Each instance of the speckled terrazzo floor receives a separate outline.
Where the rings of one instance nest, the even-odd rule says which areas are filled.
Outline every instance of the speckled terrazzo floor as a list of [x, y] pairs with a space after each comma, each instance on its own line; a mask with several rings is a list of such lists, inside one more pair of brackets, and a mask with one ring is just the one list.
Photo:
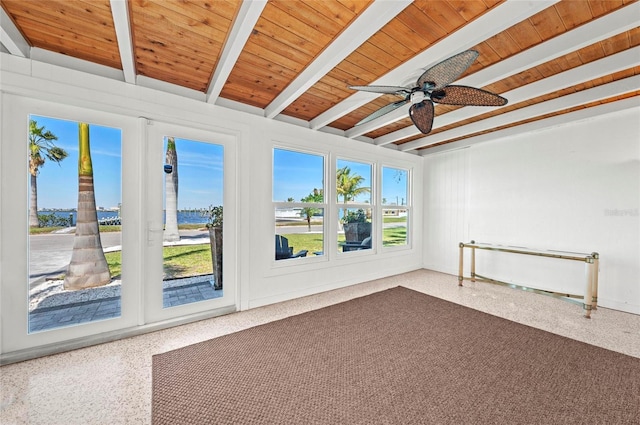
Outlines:
[[595, 345], [640, 358], [640, 316], [601, 308], [594, 312], [591, 320], [583, 319], [580, 305], [541, 295], [492, 284], [466, 281], [464, 288], [457, 287], [457, 277], [424, 270], [420, 270], [295, 300], [219, 317], [127, 339], [6, 366], [0, 367], [0, 424], [149, 424], [151, 420], [151, 356], [160, 353], [292, 315], [315, 309], [388, 288], [400, 285], [492, 314]]

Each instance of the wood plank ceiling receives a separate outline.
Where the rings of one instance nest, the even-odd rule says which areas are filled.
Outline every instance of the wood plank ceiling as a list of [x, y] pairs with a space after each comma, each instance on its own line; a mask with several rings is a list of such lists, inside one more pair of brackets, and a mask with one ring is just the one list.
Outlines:
[[[52, 58], [70, 68], [94, 69], [97, 74], [114, 76], [103, 69], [117, 70], [116, 77], [129, 83], [159, 88], [210, 103], [345, 136], [354, 140], [425, 155], [490, 136], [493, 132], [520, 131], [522, 126], [577, 114], [607, 104], [613, 109], [639, 105], [640, 37], [638, 0], [573, 0], [526, 2], [495, 0], [397, 0], [391, 1], [355, 0], [30, 0], [2, 0], [2, 52], [44, 61]], [[424, 70], [452, 55], [468, 49], [479, 51], [479, 59], [455, 82], [499, 93], [510, 101], [504, 107], [457, 107], [437, 105], [433, 131], [426, 136], [418, 131], [408, 117], [408, 105], [363, 125], [355, 124], [379, 108], [400, 98], [350, 90], [347, 85], [412, 85]]]

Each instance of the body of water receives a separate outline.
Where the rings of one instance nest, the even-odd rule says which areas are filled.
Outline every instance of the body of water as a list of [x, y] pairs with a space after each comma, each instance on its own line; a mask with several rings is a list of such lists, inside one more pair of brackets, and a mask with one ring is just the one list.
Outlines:
[[[207, 220], [203, 217], [199, 211], [178, 211], [178, 224], [205, 224]], [[68, 219], [71, 214], [73, 217], [73, 223], [76, 223], [76, 211], [39, 211], [38, 214], [49, 214], [53, 213], [57, 216]], [[119, 216], [117, 211], [97, 211], [98, 220], [115, 217]]]

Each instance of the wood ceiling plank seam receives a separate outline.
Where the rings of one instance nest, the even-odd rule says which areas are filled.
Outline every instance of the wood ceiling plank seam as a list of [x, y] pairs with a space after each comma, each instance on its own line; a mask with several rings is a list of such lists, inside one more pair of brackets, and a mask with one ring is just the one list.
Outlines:
[[[576, 96], [571, 98], [572, 100], [577, 99], [579, 94], [588, 91], [595, 93], [591, 91], [605, 87], [613, 88], [626, 87], [625, 90], [636, 89], [636, 87], [628, 88], [628, 84], [632, 83], [637, 76], [635, 76], [619, 81], [627, 81], [623, 84], [617, 84], [618, 82], [608, 84], [579, 92], [572, 95], [567, 95], [560, 98], [554, 99], [523, 108], [517, 109], [506, 113], [502, 113], [477, 124], [484, 126], [489, 126], [493, 125], [492, 120], [499, 118], [517, 116], [522, 113], [522, 111], [531, 108], [538, 108], [548, 104], [550, 109], [552, 108], [551, 104], [557, 100], [567, 98], [571, 96]], [[433, 136], [431, 135], [410, 144], [404, 144], [406, 149], [417, 149], [436, 141], [440, 141], [447, 138], [452, 138], [448, 135], [456, 133], [456, 137], [458, 136], [457, 131], [465, 131], [464, 127], [469, 127], [467, 126], [461, 126]], [[572, 85], [567, 88], [566, 83], [563, 88], [563, 81], [557, 81], [549, 82], [545, 80], [537, 84], [535, 83], [530, 86], [538, 85], [535, 87], [527, 87], [528, 93], [533, 93], [537, 92], [539, 96], [556, 91], [564, 89], [571, 88], [576, 85], [572, 83]], [[467, 119], [479, 114], [470, 113], [468, 108], [464, 108], [455, 120], [448, 116], [453, 114], [448, 114], [435, 118], [439, 121], [436, 127], [436, 122], [434, 122], [434, 129], [450, 123], [459, 121], [463, 119]], [[574, 81], [578, 81], [576, 84], [582, 84], [584, 80], [576, 80], [571, 77], [577, 76], [580, 72], [566, 71], [566, 75], [562, 75], [564, 81], [569, 80]], [[537, 96], [531, 94], [524, 94], [521, 96], [511, 96], [515, 99], [514, 103], [516, 104], [522, 101], [529, 100]], [[618, 67], [620, 65], [614, 61], [607, 61], [609, 62], [603, 65], [608, 65], [610, 69]], [[624, 61], [631, 58], [631, 62], [636, 61], [640, 61], [640, 58], [619, 57]], [[604, 93], [604, 96], [608, 96], [611, 94], [604, 91], [600, 91], [597, 93]], [[585, 67], [594, 68], [593, 63], [582, 66]], [[443, 118], [449, 118], [448, 122], [444, 122]], [[552, 76], [550, 79], [559, 80]], [[446, 132], [447, 136], [440, 136]], [[624, 56], [624, 52], [619, 54]], [[439, 140], [432, 140], [432, 138], [437, 139]], [[577, 102], [581, 104], [585, 102]]]
[[[157, 4], [157, 6], [176, 13], [176, 16], [183, 16], [185, 21], [190, 20], [198, 22], [204, 26], [214, 28], [223, 33], [227, 33], [231, 25], [235, 13], [229, 16], [220, 8], [209, 9], [198, 6], [198, 3], [187, 3], [183, 2], [177, 3], [166, 1]], [[220, 1], [219, 4], [225, 4], [225, 2]]]
[[349, 55], [355, 49], [368, 39], [410, 4], [410, 0], [398, 0], [391, 2], [375, 2], [364, 10], [352, 24], [348, 27], [310, 63], [308, 67], [301, 73], [296, 78], [265, 110], [266, 118], [273, 118], [310, 87]]
[[[261, 67], [252, 65], [252, 64], [245, 62], [236, 64], [236, 68], [241, 79], [248, 81], [253, 79], [255, 83], [260, 82], [264, 83], [268, 81], [272, 83], [270, 86], [276, 85], [281, 88], [291, 79], [294, 74], [282, 68], [278, 69], [265, 69]], [[247, 76], [252, 78], [246, 78]]]
[[486, 12], [489, 8], [486, 4], [480, 1], [470, 1], [460, 0], [458, 1], [451, 1], [449, 2], [456, 11], [464, 20], [468, 22], [474, 19], [481, 14]]
[[110, 3], [114, 27], [116, 34], [118, 49], [125, 82], [131, 84], [135, 84], [136, 80], [135, 61], [128, 5], [126, 0], [111, 0]]
[[266, 18], [263, 15], [256, 24], [255, 30], [267, 37], [276, 40], [276, 39], [292, 48], [309, 57], [313, 58], [323, 46], [318, 44], [313, 41], [301, 36]]
[[[340, 32], [348, 22], [343, 22], [339, 20], [332, 18], [326, 16], [317, 10], [311, 7], [311, 5], [304, 1], [291, 2], [289, 1], [272, 1], [271, 4], [287, 15], [293, 17], [318, 31], [322, 32], [333, 37]], [[332, 1], [326, 1], [322, 3], [332, 4]]]
[[[201, 33], [201, 29], [209, 29], [225, 35], [228, 32], [233, 16], [227, 16], [217, 8], [213, 9], [200, 8], [196, 3], [182, 2], [163, 1], [160, 2], [140, 4], [134, 7], [134, 13], [141, 15], [151, 14], [154, 16], [162, 16], [170, 22], [179, 23], [179, 26], [191, 30], [196, 33]], [[219, 4], [225, 4], [223, 1]]]
[[[461, 51], [476, 45], [510, 26], [510, 22], [526, 19], [544, 9], [553, 5], [554, 1], [549, 2], [505, 2], [492, 9], [452, 34], [446, 39], [434, 44], [418, 55], [377, 80], [369, 82], [370, 84], [385, 85], [394, 85], [406, 78], [408, 74], [428, 63], [434, 64], [447, 57], [453, 52]], [[317, 129], [337, 119], [341, 116], [354, 110], [357, 103], [363, 104], [370, 100], [371, 96], [358, 92], [313, 119], [309, 126], [313, 129]]]
[[206, 11], [212, 11], [216, 13], [226, 17], [232, 19], [236, 16], [239, 9], [243, 1], [241, 0], [217, 0], [213, 1], [197, 1], [193, 2], [194, 6], [205, 10]]
[[95, 40], [96, 42], [109, 44], [116, 40], [115, 28], [99, 25], [89, 22], [83, 22], [67, 23], [56, 16], [35, 14], [33, 13], [23, 14], [18, 12], [11, 15], [27, 37], [29, 32], [37, 30], [43, 33], [43, 28], [51, 29], [52, 28], [71, 34], [77, 35], [78, 30], [80, 30], [83, 38], [90, 40]]
[[[256, 37], [252, 42], [245, 45], [243, 52], [259, 57], [266, 61], [278, 63], [283, 65], [292, 70], [300, 71], [307, 65], [309, 58], [308, 56], [297, 55], [292, 49], [276, 40], [269, 40], [268, 43], [264, 43], [264, 37]], [[271, 50], [266, 50], [268, 46]]]
[[514, 42], [518, 46], [520, 51], [523, 51], [543, 42], [544, 40], [538, 33], [529, 19], [524, 21], [517, 25], [507, 29], [506, 31]]
[[33, 49], [38, 49], [42, 51], [48, 51], [69, 58], [83, 61], [88, 63], [92, 63], [117, 70], [121, 70], [121, 64], [118, 57], [114, 57], [112, 60], [106, 59], [101, 52], [101, 56], [95, 56], [95, 51], [87, 51], [83, 56], [83, 58], [62, 53], [57, 50], [59, 47], [56, 40], [52, 38], [52, 45], [33, 46], [32, 50], [31, 57], [34, 58]]
[[225, 90], [229, 90], [232, 95], [221, 97], [221, 101], [223, 99], [231, 100], [243, 103], [262, 109], [264, 109], [262, 105], [266, 105], [272, 100], [273, 96], [265, 96], [265, 92], [248, 91], [243, 82], [237, 83], [230, 79], [225, 85]]
[[320, 0], [306, 3], [308, 7], [314, 9], [319, 14], [325, 17], [325, 18], [338, 24], [343, 28], [347, 26], [367, 7], [371, 4], [371, 1], [362, 1], [360, 0], [353, 2], [347, 6], [339, 1], [325, 1]]
[[[143, 62], [140, 66], [140, 73], [143, 75], [150, 76], [154, 75], [159, 76], [168, 76], [172, 78], [180, 78], [186, 81], [192, 81], [192, 84], [207, 84], [202, 80], [207, 79], [209, 75], [208, 70], [203, 68], [190, 66], [180, 62], [173, 62], [160, 60], [155, 62]], [[162, 81], [166, 81], [164, 77], [158, 77], [156, 78]], [[154, 70], [153, 74], [149, 74], [148, 70]]]
[[[618, 49], [609, 49], [609, 53], [605, 52], [603, 40], [571, 53], [573, 55], [577, 54], [583, 64], [597, 60], [609, 55], [617, 53], [631, 47], [624, 43], [619, 44]], [[560, 57], [547, 62], [525, 71], [515, 74], [511, 78], [520, 78], [520, 74], [531, 73], [536, 70], [539, 74], [536, 78], [530, 79], [525, 79], [525, 81], [534, 81], [544, 77], [548, 77], [557, 73], [561, 72], [562, 68], [558, 66], [550, 66], [553, 64], [557, 64], [564, 59]], [[506, 90], [500, 91], [494, 82], [494, 84], [482, 87], [486, 90], [500, 93]], [[588, 52], [594, 49], [597, 51], [589, 55]], [[555, 72], [548, 72], [551, 68], [555, 69]], [[504, 85], [505, 80], [499, 82]], [[547, 69], [547, 73], [543, 71]], [[618, 35], [616, 38], [620, 38]]]
[[311, 23], [304, 22], [293, 18], [275, 5], [269, 9], [270, 12], [267, 16], [266, 11], [262, 18], [270, 22], [275, 26], [280, 28], [286, 33], [290, 33], [296, 37], [304, 40], [310, 45], [314, 46], [315, 56], [328, 44], [331, 42], [334, 37], [331, 33], [325, 32], [321, 29], [316, 27]]
[[108, 0], [94, 1], [85, 2], [77, 0], [72, 2], [68, 1], [58, 1], [52, 0], [36, 2], [36, 1], [5, 1], [3, 3], [10, 13], [14, 11], [21, 11], [25, 13], [37, 13], [50, 15], [52, 19], [56, 17], [60, 19], [69, 18], [73, 18], [84, 20], [89, 16], [93, 17], [89, 21], [94, 21], [97, 19], [103, 18], [105, 22], [109, 22], [111, 13], [109, 2]]
[[[305, 93], [306, 98], [307, 102], [298, 102], [296, 106], [292, 105], [294, 104], [289, 105], [287, 109], [283, 110], [283, 114], [291, 116], [296, 116], [300, 115], [303, 120], [308, 116], [316, 113], [316, 109], [326, 107], [324, 104], [330, 103], [330, 101], [324, 98], [317, 97], [312, 94]], [[286, 114], [284, 111], [288, 111]]]
[[384, 44], [381, 45], [393, 52], [397, 51], [397, 46], [403, 46], [407, 50], [411, 52], [411, 54], [406, 56], [412, 56], [418, 53], [428, 46], [428, 41], [422, 38], [422, 36], [399, 19], [395, 19], [383, 28], [378, 34], [383, 35], [387, 37], [388, 41]]
[[583, 47], [576, 52], [580, 58], [583, 64], [588, 63], [606, 56], [604, 48], [601, 42], [600, 42], [587, 46]]
[[398, 20], [408, 27], [414, 30], [424, 42], [425, 47], [439, 41], [443, 36], [443, 30], [441, 30], [437, 33], [434, 32], [435, 25], [428, 16], [421, 12], [412, 4], [411, 11], [415, 13], [409, 13], [407, 9], [397, 17]]
[[548, 40], [506, 60], [494, 64], [457, 81], [458, 84], [476, 87], [483, 87], [537, 65], [560, 59], [567, 63], [562, 68], [566, 70], [579, 65], [579, 57], [575, 54], [575, 50], [606, 39], [614, 35], [628, 30], [637, 26], [633, 13], [640, 13], [640, 2], [628, 9], [620, 10]]
[[[415, 53], [412, 51], [404, 48], [394, 49], [393, 48], [397, 43], [391, 39], [387, 39], [385, 43], [380, 43], [381, 36], [377, 40], [367, 41], [357, 49], [354, 53], [364, 56], [378, 64], [380, 69], [384, 69], [385, 72], [402, 63], [404, 58], [412, 57]], [[350, 59], [349, 55], [345, 60]]]
[[370, 81], [369, 77], [373, 78], [373, 74], [367, 69], [363, 68], [359, 65], [351, 60], [349, 56], [347, 58], [334, 68], [327, 74], [339, 79], [343, 76], [351, 75], [351, 78], [344, 80], [350, 82], [347, 84], [345, 81], [345, 85], [351, 84], [356, 84], [359, 82]]
[[7, 49], [11, 54], [25, 58], [29, 58], [30, 54], [31, 45], [19, 28], [15, 23], [10, 15], [5, 11], [4, 7], [0, 7], [0, 41]]
[[172, 37], [168, 34], [151, 34], [145, 31], [138, 31], [136, 48], [143, 45], [147, 50], [151, 47], [159, 53], [170, 52], [174, 51], [185, 56], [190, 56], [195, 59], [204, 57], [208, 62], [213, 63], [216, 57], [211, 58], [211, 53], [214, 53], [221, 48], [221, 45], [209, 41], [199, 44], [189, 43]]
[[559, 16], [560, 16], [566, 29], [569, 30], [578, 27], [583, 23], [593, 19], [593, 16], [587, 2], [581, 1], [577, 1], [563, 0], [554, 6], [558, 11]]
[[[46, 33], [39, 30], [32, 30], [32, 33], [38, 35], [39, 39], [43, 40], [34, 45], [34, 47], [45, 48], [53, 51], [80, 59], [94, 61], [100, 64], [110, 66], [121, 69], [120, 57], [116, 49], [104, 49], [97, 45], [93, 44], [87, 44], [83, 39], [71, 39], [67, 37], [68, 32], [61, 36], [52, 32]], [[89, 55], [93, 59], [88, 59], [83, 55]], [[79, 51], [82, 55], [72, 54]]]
[[154, 64], [150, 65], [147, 63], [142, 65], [139, 70], [139, 74], [154, 78], [160, 81], [168, 82], [178, 80], [189, 82], [188, 87], [202, 92], [203, 79], [204, 80], [206, 76], [206, 72], [199, 70], [195, 70], [191, 73], [185, 72], [188, 68], [179, 64], [166, 63]]
[[175, 14], [168, 16], [155, 9], [145, 8], [143, 11], [135, 10], [131, 18], [134, 26], [138, 27], [138, 31], [146, 31], [152, 33], [156, 33], [160, 30], [165, 31], [165, 34], [170, 34], [188, 39], [204, 41], [209, 40], [214, 40], [219, 43], [225, 42], [226, 32], [219, 31], [215, 28], [198, 23], [193, 26], [182, 20], [176, 19]]
[[451, 33], [456, 29], [464, 26], [467, 22], [455, 9], [448, 1], [417, 0], [415, 3], [420, 10], [427, 15], [441, 28], [442, 28], [445, 35]]
[[255, 95], [259, 92], [263, 92], [262, 98], [272, 100], [275, 96], [286, 84], [290, 79], [290, 75], [286, 78], [280, 78], [277, 74], [264, 72], [248, 66], [245, 69], [245, 65], [237, 65], [237, 67], [241, 72], [237, 73], [241, 76], [237, 78], [231, 75], [221, 94], [223, 97], [227, 97], [232, 94], [226, 86], [230, 81], [243, 81], [246, 86], [249, 81], [251, 85], [250, 88], [245, 88], [244, 91], [249, 91]]
[[612, 11], [612, 10], [623, 6], [624, 2], [621, 0], [616, 1], [611, 0], [607, 1], [589, 1], [589, 7], [593, 16], [596, 17], [603, 15]]
[[[626, 32], [602, 41], [602, 45], [606, 55], [609, 55], [616, 52], [632, 47], [631, 36], [630, 37], [631, 31], [626, 31]], [[635, 29], [640, 32], [640, 27]]]

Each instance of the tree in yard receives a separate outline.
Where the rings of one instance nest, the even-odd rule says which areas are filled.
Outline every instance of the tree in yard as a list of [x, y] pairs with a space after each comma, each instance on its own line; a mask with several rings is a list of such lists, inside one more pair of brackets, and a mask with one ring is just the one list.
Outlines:
[[343, 198], [343, 202], [345, 205], [343, 212], [346, 218], [347, 208], [347, 203], [355, 199], [358, 195], [371, 192], [369, 187], [359, 187], [365, 179], [361, 176], [356, 174], [352, 175], [351, 170], [347, 165], [345, 167], [338, 169], [336, 173], [337, 179], [337, 184], [336, 186], [338, 199], [339, 201], [341, 195]]
[[50, 131], [46, 130], [44, 126], [38, 127], [36, 120], [30, 120], [29, 125], [29, 152], [30, 192], [29, 227], [39, 227], [37, 211], [37, 177], [39, 173], [39, 169], [45, 164], [46, 159], [59, 163], [67, 157], [68, 153], [63, 149], [54, 145], [53, 141], [59, 138]]
[[71, 260], [66, 273], [63, 285], [65, 289], [74, 290], [105, 285], [111, 281], [108, 265], [102, 248], [99, 230], [96, 207], [92, 164], [90, 151], [89, 124], [85, 123], [78, 123], [79, 127], [78, 192], [77, 221]]
[[167, 141], [167, 146], [165, 160], [165, 164], [171, 165], [171, 171], [165, 174], [165, 187], [166, 209], [166, 220], [163, 240], [167, 241], [179, 241], [180, 237], [178, 229], [177, 215], [178, 195], [178, 161], [176, 147], [174, 138], [170, 137]]
[[[323, 203], [323, 193], [322, 189], [318, 190], [319, 189], [314, 188], [313, 192], [307, 196], [301, 199], [302, 202], [313, 203]], [[318, 208], [306, 207], [301, 209], [300, 215], [306, 218], [308, 225], [308, 230], [311, 231], [311, 218], [316, 214], [317, 214], [323, 211]]]

